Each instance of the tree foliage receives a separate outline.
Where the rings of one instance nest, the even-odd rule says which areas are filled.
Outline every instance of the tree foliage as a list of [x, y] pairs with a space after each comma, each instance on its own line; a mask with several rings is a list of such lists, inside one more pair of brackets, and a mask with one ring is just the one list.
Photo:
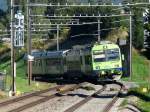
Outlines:
[[[143, 16], [143, 9], [140, 7], [136, 6], [132, 6], [131, 5], [130, 10], [132, 13], [133, 14], [132, 19], [132, 34], [133, 38], [132, 43], [133, 41], [133, 46], [138, 49], [142, 49], [143, 48], [144, 38], [144, 31]], [[126, 2], [132, 3], [147, 2], [149, 1], [145, 0], [126, 0]]]
[[[47, 7], [47, 10], [45, 12], [46, 15], [54, 15], [52, 14], [61, 15], [78, 15], [76, 16], [83, 15], [91, 15], [95, 14], [95, 15], [99, 14], [105, 16], [103, 15], [120, 14], [120, 11], [114, 10], [113, 12], [113, 7], [68, 7], [64, 9], [63, 8], [58, 9], [57, 7], [51, 8], [53, 7]], [[97, 28], [98, 30], [98, 26], [97, 23], [95, 24], [86, 25], [76, 26], [71, 26], [70, 35], [87, 34], [96, 34], [98, 33]], [[126, 26], [127, 28], [127, 24], [122, 23], [124, 22], [112, 23], [114, 21], [119, 21], [121, 19], [126, 19], [122, 17], [112, 17], [110, 18], [100, 18], [101, 23], [101, 29], [106, 29], [108, 28], [115, 27]], [[97, 22], [98, 20], [99, 18], [81, 18], [75, 17], [72, 19], [80, 19], [80, 23], [85, 22]], [[110, 30], [102, 30], [101, 33], [103, 40], [107, 34]], [[53, 3], [58, 3], [56, 2], [63, 3], [67, 1], [65, 0], [48, 0], [51, 1]], [[111, 4], [111, 0], [103, 1], [101, 0], [100, 3], [102, 4], [107, 2], [107, 4]], [[95, 0], [88, 0], [85, 2], [90, 2], [91, 4], [95, 2], [97, 3], [97, 1]], [[70, 0], [69, 3], [74, 2], [74, 0]]]
[[142, 49], [143, 48], [144, 38], [144, 31], [143, 16], [143, 10], [142, 9], [137, 7], [133, 7], [132, 11], [133, 9], [133, 15], [134, 13], [133, 18], [133, 23], [132, 21], [133, 25], [132, 23], [133, 38], [133, 43], [134, 47], [138, 49]]
[[[114, 10], [113, 11], [114, 7], [65, 7], [67, 8], [61, 7], [33, 7], [31, 8], [31, 12], [32, 14], [36, 14], [55, 15], [53, 14], [60, 15], [81, 15], [79, 14], [84, 15], [88, 14], [89, 15], [98, 14], [103, 15], [120, 14], [120, 11], [118, 10]], [[133, 18], [133, 24], [132, 28], [133, 32], [133, 44], [136, 48], [141, 49], [143, 46], [143, 22], [141, 21], [142, 19], [142, 10], [138, 7], [131, 6], [130, 9], [134, 15], [132, 16]], [[108, 36], [107, 35], [112, 33], [114, 30], [113, 31], [109, 30], [102, 30], [104, 29], [117, 27], [121, 27], [120, 26], [129, 28], [129, 22], [125, 21], [115, 23], [114, 21], [119, 21], [123, 19], [129, 19], [129, 17], [112, 17], [110, 18], [100, 18], [101, 24], [101, 35], [102, 39], [106, 39], [104, 38]], [[71, 26], [70, 31], [69, 29], [68, 34], [72, 35], [85, 34], [96, 34], [98, 33], [97, 28], [98, 30], [98, 25], [96, 24], [91, 24], [91, 25]], [[67, 3], [65, 2], [72, 4], [70, 3], [77, 2], [77, 3], [84, 2], [90, 2], [91, 4], [99, 2], [101, 4], [103, 4], [105, 2], [107, 4], [111, 4], [111, 0], [41, 0], [30, 0], [30, 2], [35, 3], [58, 3], [58, 2], [62, 4]], [[15, 0], [15, 4], [18, 5], [20, 5], [20, 7], [15, 8], [15, 12], [16, 11], [19, 9], [21, 9], [24, 13], [26, 17], [26, 8], [25, 3], [26, 5], [27, 0]], [[52, 18], [37, 17], [36, 18], [32, 18], [33, 21], [37, 23], [49, 23], [50, 21], [51, 20], [43, 21], [40, 20], [44, 19], [50, 19]], [[80, 19], [80, 23], [85, 22], [97, 22], [99, 18], [80, 18]], [[46, 32], [48, 36], [52, 36], [48, 38], [55, 38], [56, 31], [50, 31]], [[143, 0], [124, 0], [124, 4], [128, 3], [139, 2], [143, 2]], [[42, 35], [44, 35], [41, 33], [37, 36], [33, 36], [36, 38], [43, 37]], [[63, 29], [60, 33], [62, 37], [64, 32], [64, 30]], [[61, 21], [56, 20], [52, 22], [58, 22], [56, 23], [63, 22]], [[75, 17], [73, 18], [69, 18], [72, 19], [79, 19], [79, 18]], [[2, 27], [6, 25], [7, 24], [0, 24]], [[8, 21], [4, 21], [4, 23], [9, 23]], [[149, 25], [145, 26], [145, 27], [149, 28]], [[9, 5], [10, 6], [10, 1], [8, 0]], [[68, 21], [62, 21], [66, 23]], [[144, 0], [145, 3], [146, 0]], [[35, 27], [38, 28], [40, 27]], [[65, 34], [66, 36], [66, 31]], [[114, 38], [116, 37], [111, 37]], [[9, 8], [10, 11], [10, 7]]]
[[[111, 41], [115, 43], [116, 43], [118, 39], [125, 39], [126, 40], [129, 35], [128, 36], [128, 32], [127, 28], [123, 27], [119, 27], [121, 28], [115, 29], [110, 31], [107, 36], [107, 40]], [[121, 35], [121, 36], [120, 37], [120, 35]]]

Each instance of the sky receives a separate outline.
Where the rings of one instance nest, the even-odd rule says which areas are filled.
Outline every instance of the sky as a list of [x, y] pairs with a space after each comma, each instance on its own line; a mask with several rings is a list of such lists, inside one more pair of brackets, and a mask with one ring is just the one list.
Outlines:
[[5, 10], [3, 11], [7, 10], [7, 0], [0, 0], [0, 9]]

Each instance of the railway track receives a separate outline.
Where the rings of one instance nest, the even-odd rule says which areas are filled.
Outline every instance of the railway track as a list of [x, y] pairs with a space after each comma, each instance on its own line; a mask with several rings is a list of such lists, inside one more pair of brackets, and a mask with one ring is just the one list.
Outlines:
[[76, 104], [64, 111], [65, 112], [73, 112], [80, 107], [89, 101], [95, 96], [98, 94], [99, 94], [105, 90], [106, 89], [106, 85], [103, 86], [103, 87], [91, 95], [87, 96], [87, 97]]
[[[16, 98], [2, 102], [0, 102], [0, 110], [4, 112], [16, 112], [25, 111], [33, 107], [48, 101], [51, 99], [56, 98], [56, 99], [70, 91], [80, 88], [82, 86], [88, 84], [86, 82], [77, 84], [66, 85], [68, 86], [60, 85], [46, 90], [40, 91], [26, 95]], [[88, 95], [83, 99], [78, 102], [76, 102], [73, 106], [69, 107], [68, 108], [63, 110], [63, 112], [73, 112], [80, 108], [81, 107], [85, 107], [82, 105], [87, 104], [93, 99], [99, 96], [99, 98], [110, 98], [105, 104], [107, 104], [108, 105], [104, 105], [101, 112], [110, 112], [111, 108], [115, 105], [112, 105], [119, 99], [119, 95], [123, 87], [120, 83], [120, 85], [116, 92], [114, 90], [113, 94], [112, 93], [107, 94], [109, 89], [107, 89], [112, 87], [110, 85], [110, 87], [105, 84], [104, 84], [102, 88], [96, 90], [96, 92], [95, 92], [90, 95]], [[29, 102], [26, 102], [27, 98], [28, 99]], [[103, 101], [102, 99], [100, 100]], [[118, 83], [117, 85], [119, 85]], [[113, 95], [113, 97], [111, 96]], [[7, 108], [9, 109], [6, 109]]]
[[120, 88], [118, 92], [117, 93], [108, 104], [104, 107], [103, 112], [109, 112], [113, 106], [117, 101], [119, 98], [119, 96], [123, 88], [123, 85], [121, 83], [117, 83], [120, 85]]
[[[16, 105], [20, 102], [24, 102], [22, 101], [29, 99], [33, 97], [35, 97], [35, 98], [39, 96], [41, 98], [36, 99], [38, 100], [33, 100], [33, 101], [22, 105], [15, 108], [14, 107], [11, 109], [5, 110], [4, 108], [4, 111], [11, 112], [19, 112], [27, 109], [42, 103], [47, 101], [56, 97], [58, 97], [58, 95], [63, 94], [69, 91], [76, 89], [85, 84], [87, 84], [85, 81], [84, 83], [76, 84], [74, 84], [66, 88], [64, 88], [64, 85], [57, 86], [49, 89], [33, 93], [16, 98], [2, 102], [0, 104], [0, 110], [2, 110], [1, 108], [3, 108], [7, 106], [7, 108], [13, 104], [15, 107], [15, 103]], [[58, 91], [53, 93], [54, 94], [46, 95], [41, 95], [47, 93], [51, 92], [53, 91]]]
[[60, 85], [58, 86], [44, 90], [43, 90], [36, 92], [35, 92], [25, 95], [11, 99], [1, 102], [0, 103], [0, 108], [4, 106], [9, 105], [9, 104], [17, 102], [31, 97], [39, 95], [43, 93], [44, 93], [58, 89], [64, 86], [62, 85]]
[[[91, 100], [96, 96], [99, 94], [100, 94], [105, 91], [107, 87], [105, 86], [107, 85], [103, 85], [103, 87], [94, 93], [88, 96], [79, 102], [69, 108], [64, 111], [65, 112], [74, 112], [75, 111], [82, 106]], [[122, 89], [123, 85], [121, 83], [117, 83], [115, 84], [120, 85], [120, 88], [116, 95], [115, 95], [112, 99], [104, 108], [102, 112], [109, 112], [111, 108], [112, 108], [114, 103], [120, 98], [118, 97]]]

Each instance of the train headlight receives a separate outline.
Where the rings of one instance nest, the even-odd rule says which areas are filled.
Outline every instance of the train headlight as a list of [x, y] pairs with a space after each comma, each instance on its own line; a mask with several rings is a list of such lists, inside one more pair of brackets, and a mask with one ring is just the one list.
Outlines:
[[105, 73], [105, 71], [101, 71], [101, 74], [104, 75]]

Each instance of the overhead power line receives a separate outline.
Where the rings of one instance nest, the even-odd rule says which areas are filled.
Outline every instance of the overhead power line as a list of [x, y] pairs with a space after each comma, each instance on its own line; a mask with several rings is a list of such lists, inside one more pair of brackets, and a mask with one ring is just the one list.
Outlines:
[[146, 5], [150, 5], [150, 3], [148, 2], [140, 2], [138, 3], [133, 3], [121, 4], [123, 3], [116, 4], [110, 3], [112, 4], [105, 4], [107, 3], [102, 4], [96, 3], [77, 3], [79, 4], [75, 3], [71, 4], [67, 3], [62, 4], [60, 3], [47, 3], [49, 4], [43, 3], [31, 3], [26, 6], [35, 7], [49, 7], [47, 6], [52, 7], [116, 7], [131, 6]]
[[84, 15], [79, 14], [81, 15], [59, 15], [53, 14], [55, 15], [29, 15], [32, 17], [43, 17], [56, 18], [64, 18], [62, 17], [66, 18], [70, 18], [75, 17], [83, 18], [87, 17], [90, 18], [88, 17], [93, 18], [93, 17], [96, 18], [107, 18], [114, 17], [127, 16], [131, 16], [131, 14], [126, 14], [112, 15], [99, 15], [101, 14], [97, 15], [93, 14], [94, 15], [86, 15], [88, 14]]

